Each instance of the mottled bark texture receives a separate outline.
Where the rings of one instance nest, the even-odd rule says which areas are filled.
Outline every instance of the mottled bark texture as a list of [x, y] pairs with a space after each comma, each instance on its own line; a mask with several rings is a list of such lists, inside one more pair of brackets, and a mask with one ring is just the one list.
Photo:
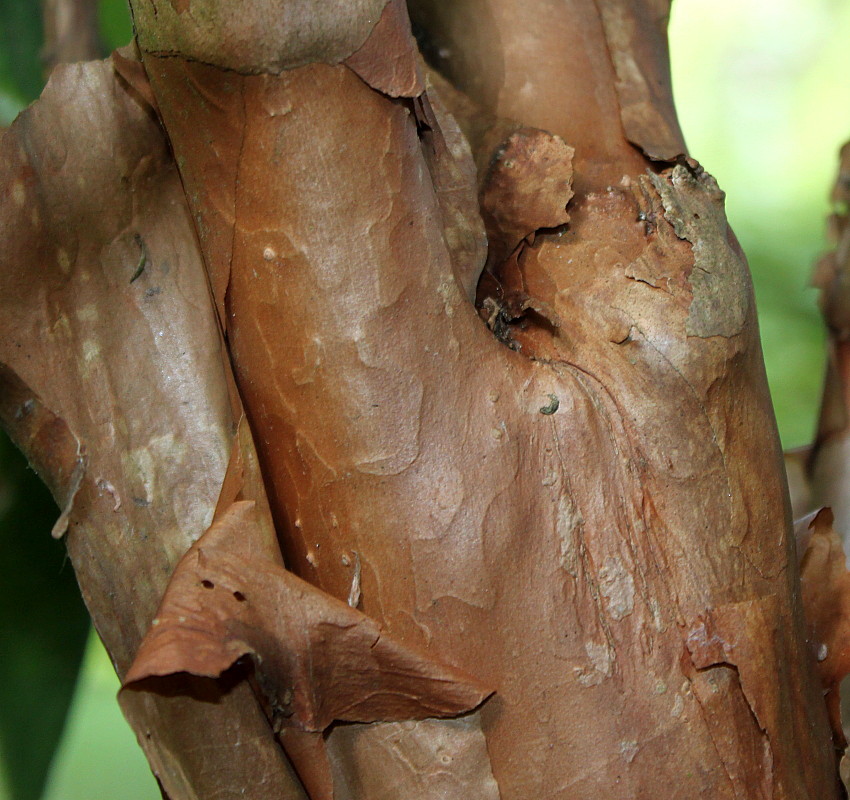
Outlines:
[[656, 798], [818, 798], [839, 797], [836, 764], [813, 653], [807, 646], [785, 478], [765, 380], [747, 265], [723, 214], [723, 192], [686, 152], [670, 98], [663, 0], [469, 1], [409, 4], [422, 50], [437, 73], [426, 73], [403, 2], [313, 3], [132, 0], [140, 51], [62, 71], [2, 140], [4, 204], [3, 326], [4, 422], [66, 505], [61, 525], [96, 624], [125, 682], [121, 702], [168, 797], [403, 798]]

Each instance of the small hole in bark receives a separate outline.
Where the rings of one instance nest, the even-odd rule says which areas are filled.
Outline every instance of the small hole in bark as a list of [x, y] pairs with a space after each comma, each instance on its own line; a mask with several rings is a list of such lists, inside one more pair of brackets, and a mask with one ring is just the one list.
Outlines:
[[245, 596], [242, 592], [238, 591], [234, 591], [233, 593], [233, 597], [239, 602], [243, 602], [247, 601]]
[[201, 581], [201, 586], [202, 584], [203, 588], [210, 589], [214, 588], [214, 583], [209, 580], [205, 579]]
[[560, 405], [559, 398], [553, 394], [548, 394], [549, 402], [547, 405], [540, 408], [538, 413], [549, 416], [556, 413]]

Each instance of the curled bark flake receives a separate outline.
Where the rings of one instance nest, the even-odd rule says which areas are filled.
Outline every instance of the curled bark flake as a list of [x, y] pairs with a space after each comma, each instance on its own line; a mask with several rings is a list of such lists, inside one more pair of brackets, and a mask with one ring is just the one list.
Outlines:
[[291, 726], [318, 733], [335, 721], [370, 722], [456, 715], [474, 709], [491, 693], [469, 675], [409, 649], [360, 612], [314, 587], [273, 562], [247, 561], [233, 553], [233, 543], [248, 534], [256, 522], [253, 502], [235, 502], [191, 549], [175, 571], [155, 621], [124, 681], [125, 690], [151, 677], [184, 673], [216, 679], [244, 655], [253, 658], [258, 683], [268, 705], [267, 712], [276, 730]]
[[224, 517], [234, 504], [241, 501], [249, 501], [255, 505], [250, 534], [234, 538], [229, 544], [231, 551], [247, 559], [261, 559], [283, 566], [283, 560], [277, 544], [276, 534], [271, 518], [264, 486], [262, 480], [250, 427], [246, 418], [239, 407], [240, 416], [233, 436], [230, 457], [222, 482], [213, 518], [213, 523]]
[[641, 149], [649, 158], [658, 161], [673, 161], [679, 156], [687, 152], [673, 103], [666, 31], [669, 14], [669, 2], [665, 0], [641, 0], [637, 3], [620, 0], [595, 0], [601, 16], [610, 55], [617, 78], [615, 84], [619, 102], [621, 119], [626, 138]]
[[539, 129], [522, 128], [511, 135], [501, 146], [494, 157], [480, 191], [480, 201], [491, 248], [490, 263], [499, 263], [525, 238], [539, 229], [556, 227], [567, 223], [570, 218], [566, 208], [573, 196], [572, 183], [574, 150], [560, 137]]

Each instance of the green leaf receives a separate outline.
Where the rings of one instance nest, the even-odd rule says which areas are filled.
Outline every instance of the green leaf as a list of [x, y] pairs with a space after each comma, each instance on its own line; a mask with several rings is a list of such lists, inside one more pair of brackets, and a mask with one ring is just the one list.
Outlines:
[[162, 796], [134, 734], [122, 715], [116, 699], [120, 682], [97, 635], [92, 631], [62, 741], [52, 763], [42, 800], [161, 800]]
[[100, 0], [98, 10], [98, 17], [101, 37], [107, 48], [108, 53], [127, 44], [132, 39], [133, 31], [129, 8], [128, 0]]
[[9, 125], [15, 117], [23, 108], [24, 104], [19, 97], [8, 92], [0, 86], [0, 126]]
[[43, 33], [39, 2], [16, 0], [0, 0], [0, 88], [25, 104], [37, 98], [43, 85], [42, 65], [40, 59], [40, 53], [43, 42]]
[[81, 662], [90, 624], [63, 542], [53, 541], [49, 532], [59, 512], [47, 490], [4, 434], [0, 436], [0, 553], [0, 655], [0, 748], [11, 793], [15, 800], [36, 800], [40, 797], [51, 758], [60, 738]]

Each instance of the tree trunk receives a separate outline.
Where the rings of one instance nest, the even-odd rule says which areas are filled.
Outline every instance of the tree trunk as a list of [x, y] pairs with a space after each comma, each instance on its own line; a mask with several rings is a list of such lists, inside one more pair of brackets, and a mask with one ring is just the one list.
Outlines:
[[65, 506], [60, 523], [93, 618], [124, 682], [121, 702], [168, 797], [396, 798], [667, 797], [766, 798], [839, 798], [835, 757], [813, 655], [806, 641], [783, 466], [762, 363], [752, 291], [744, 258], [723, 214], [723, 193], [685, 150], [670, 96], [663, 0], [410, 2], [417, 38], [435, 73], [425, 69], [400, 0], [287, 4], [132, 0], [139, 47], [104, 62], [58, 69], [43, 97], [3, 137], [3, 257], [2, 420]]

